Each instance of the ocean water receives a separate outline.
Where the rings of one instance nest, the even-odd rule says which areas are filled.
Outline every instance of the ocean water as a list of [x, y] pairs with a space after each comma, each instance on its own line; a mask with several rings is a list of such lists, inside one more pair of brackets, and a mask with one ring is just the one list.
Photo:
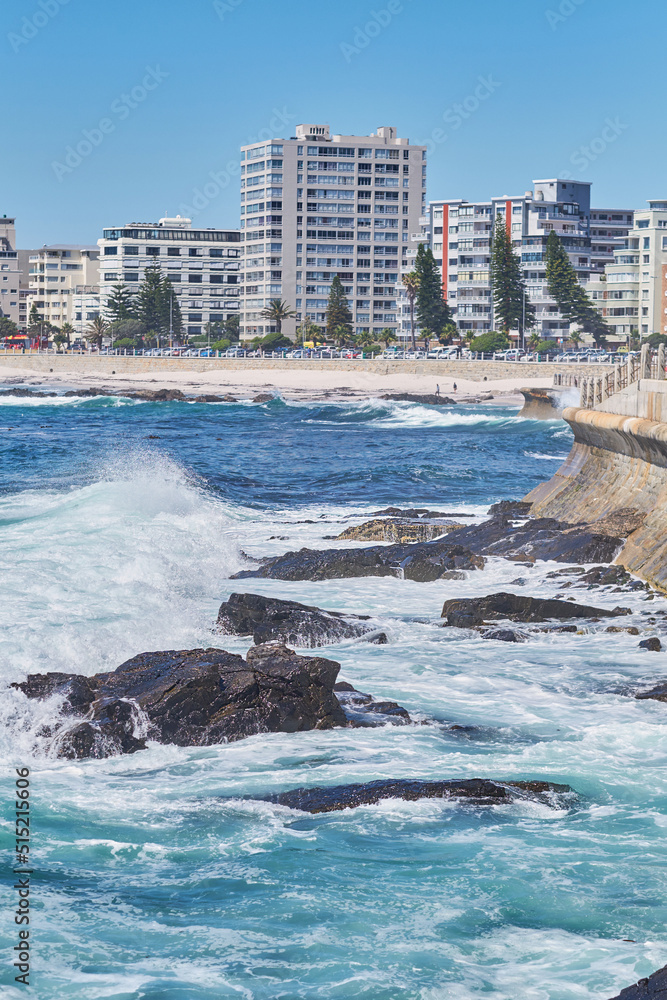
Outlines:
[[[539, 635], [523, 646], [487, 641], [433, 625], [446, 598], [505, 590], [544, 596], [557, 593], [550, 563], [528, 568], [497, 559], [465, 580], [423, 584], [390, 578], [304, 582], [229, 580], [246, 558], [302, 547], [338, 545], [329, 537], [386, 505], [418, 506], [482, 516], [492, 501], [522, 495], [557, 469], [572, 441], [565, 423], [520, 420], [515, 409], [490, 406], [437, 408], [394, 402], [228, 404], [148, 403], [118, 398], [0, 399], [1, 722], [3, 846], [10, 862], [14, 766], [30, 766], [33, 814], [31, 989], [15, 986], [8, 956], [16, 941], [11, 890], [3, 895], [3, 998], [193, 1000], [292, 998], [394, 1000], [572, 1000], [608, 997], [667, 962], [667, 874], [663, 860], [667, 827], [666, 706], [631, 696], [667, 673], [666, 655], [640, 651], [637, 637], [591, 628], [582, 634]], [[157, 745], [131, 756], [75, 763], [50, 757], [42, 728], [59, 713], [57, 699], [33, 703], [8, 685], [33, 671], [62, 670], [93, 674], [146, 650], [214, 645], [244, 653], [249, 641], [216, 635], [211, 629], [221, 600], [240, 589], [378, 617], [392, 640], [385, 647], [345, 642], [322, 651], [342, 664], [341, 677], [378, 697], [395, 699], [426, 725], [258, 736], [232, 744], [199, 749]], [[570, 810], [528, 803], [484, 809], [435, 800], [395, 801], [314, 817], [254, 798], [290, 788], [392, 777], [544, 779], [571, 784], [579, 796]], [[629, 605], [641, 629], [653, 629], [649, 614], [663, 601], [572, 588], [565, 594], [601, 606]], [[442, 722], [474, 728], [448, 731]]]

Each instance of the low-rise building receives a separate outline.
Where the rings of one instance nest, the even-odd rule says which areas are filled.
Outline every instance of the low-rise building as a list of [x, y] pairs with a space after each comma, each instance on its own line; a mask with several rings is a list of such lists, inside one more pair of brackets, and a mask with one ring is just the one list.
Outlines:
[[189, 336], [203, 334], [207, 323], [221, 322], [237, 315], [239, 310], [240, 232], [236, 230], [206, 229], [193, 229], [190, 219], [178, 216], [161, 218], [158, 223], [131, 223], [123, 227], [104, 229], [103, 236], [98, 242], [100, 257], [99, 286], [102, 314], [106, 313], [106, 305], [115, 285], [125, 284], [134, 295], [138, 292], [146, 268], [157, 263], [172, 283], [181, 309], [184, 333]]
[[34, 305], [41, 320], [61, 328], [64, 322], [74, 323], [74, 292], [78, 285], [96, 285], [98, 281], [99, 266], [97, 245], [83, 245], [53, 244], [31, 252], [29, 256], [29, 286], [26, 304], [29, 313]]

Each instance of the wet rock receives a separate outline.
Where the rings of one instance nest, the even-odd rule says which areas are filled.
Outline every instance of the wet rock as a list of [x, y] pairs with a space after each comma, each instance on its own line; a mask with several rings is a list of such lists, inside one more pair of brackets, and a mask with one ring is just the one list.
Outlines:
[[518, 643], [526, 642], [528, 637], [523, 633], [508, 629], [493, 629], [482, 633], [482, 639], [493, 639], [499, 641]]
[[201, 746], [236, 740], [258, 733], [307, 731], [347, 725], [347, 720], [333, 689], [341, 665], [320, 657], [302, 657], [282, 644], [271, 643], [252, 647], [245, 658], [219, 649], [174, 650], [144, 653], [125, 662], [114, 671], [87, 677], [59, 673], [30, 675], [25, 682], [13, 685], [31, 698], [44, 698], [56, 693], [64, 696], [65, 712], [82, 719], [75, 728], [65, 719], [53, 745], [58, 755], [70, 757], [105, 757], [141, 749], [146, 738], [181, 746]]
[[243, 571], [234, 575], [233, 579], [256, 577], [290, 580], [309, 580], [313, 581], [372, 576], [393, 576], [423, 582], [441, 579], [451, 570], [467, 570], [483, 568], [484, 559], [460, 545], [450, 545], [448, 540], [409, 544], [398, 544], [365, 548], [317, 550], [305, 548], [266, 560], [256, 569]]
[[641, 979], [635, 984], [624, 989], [616, 996], [609, 1000], [664, 1000], [667, 996], [667, 965], [649, 976]]
[[374, 727], [387, 724], [398, 725], [411, 724], [412, 720], [407, 710], [393, 701], [377, 701], [370, 695], [357, 690], [347, 682], [339, 682], [333, 688], [350, 725], [357, 727]]
[[218, 629], [225, 634], [245, 636], [252, 635], [256, 644], [277, 640], [302, 647], [316, 647], [370, 634], [378, 638], [377, 629], [361, 622], [368, 621], [368, 616], [344, 615], [338, 612], [331, 612], [292, 601], [265, 597], [259, 595], [233, 593], [220, 607], [217, 620]]
[[638, 700], [656, 700], [664, 702], [667, 702], [667, 682], [663, 682], [646, 691], [638, 693], [634, 696]]
[[563, 585], [567, 586], [587, 584], [588, 588], [612, 586], [618, 590], [634, 591], [650, 589], [649, 585], [632, 577], [630, 573], [619, 565], [599, 565], [585, 571], [583, 567], [570, 568], [566, 570], [556, 571], [546, 575], [550, 578], [557, 578], [567, 574], [579, 576], [577, 580]]
[[445, 518], [453, 518], [457, 520], [474, 517], [473, 514], [433, 511], [426, 508], [410, 508], [389, 507], [372, 513], [371, 517], [392, 516], [406, 518], [411, 518], [424, 517], [430, 519]]
[[499, 556], [516, 561], [524, 560], [530, 563], [540, 560], [553, 560], [559, 562], [612, 562], [624, 539], [599, 532], [590, 525], [571, 525], [552, 518], [535, 518], [518, 525], [514, 523], [516, 518], [503, 514], [496, 514], [493, 518], [480, 524], [468, 526], [451, 531], [448, 539], [462, 545], [479, 554]]
[[469, 628], [479, 626], [491, 620], [508, 620], [526, 623], [548, 621], [553, 619], [591, 618], [614, 617], [631, 613], [629, 609], [619, 608], [612, 610], [602, 609], [554, 599], [545, 599], [535, 598], [501, 592], [486, 597], [448, 600], [443, 605], [442, 616], [450, 627]]
[[336, 537], [337, 540], [349, 540], [382, 541], [400, 543], [407, 543], [421, 541], [429, 541], [446, 533], [454, 528], [462, 526], [456, 524], [436, 523], [424, 519], [408, 520], [390, 518], [370, 520], [362, 524], [347, 528]]
[[[24, 388], [14, 387], [9, 389], [0, 390], [0, 396], [27, 397], [53, 397], [58, 394], [55, 392], [43, 391]], [[73, 393], [65, 393], [65, 395], [70, 395]]]
[[403, 401], [411, 402], [428, 405], [456, 405], [456, 400], [450, 398], [446, 396], [431, 394], [397, 393], [390, 393], [379, 397], [384, 400]]
[[213, 394], [205, 394], [194, 397], [194, 402], [213, 403], [221, 402], [225, 401], [225, 397]]
[[660, 640], [657, 636], [653, 636], [639, 642], [639, 647], [648, 651], [662, 651], [662, 645]]
[[271, 393], [260, 393], [252, 399], [252, 403], [264, 403], [271, 402], [276, 397]]
[[489, 508], [488, 513], [492, 515], [502, 515], [515, 518], [527, 517], [532, 507], [532, 503], [519, 500], [504, 500], [494, 504]]
[[566, 800], [573, 797], [571, 786], [542, 781], [503, 782], [477, 778], [470, 779], [439, 781], [426, 781], [406, 779], [373, 781], [368, 783], [343, 785], [328, 787], [301, 788], [265, 797], [267, 801], [316, 814], [373, 804], [386, 799], [416, 800], [426, 798], [461, 799], [476, 805], [491, 805], [506, 804], [521, 799], [541, 802], [548, 805], [561, 805], [557, 797]]
[[126, 397], [148, 401], [166, 401], [183, 400], [188, 399], [181, 390], [175, 389], [170, 389], [148, 390], [141, 390], [121, 393]]
[[627, 627], [615, 626], [608, 626], [605, 630], [605, 632], [612, 633], [620, 633], [625, 632], [629, 634], [634, 636], [639, 635], [639, 629], [634, 626]]

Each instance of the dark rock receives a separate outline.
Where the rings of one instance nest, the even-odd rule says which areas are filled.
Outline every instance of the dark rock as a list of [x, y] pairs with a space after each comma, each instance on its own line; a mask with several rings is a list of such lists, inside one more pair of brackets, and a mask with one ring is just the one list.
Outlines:
[[256, 569], [243, 571], [234, 575], [234, 579], [257, 577], [290, 580], [319, 580], [374, 576], [395, 576], [422, 582], [440, 579], [450, 570], [467, 570], [483, 568], [485, 560], [459, 545], [452, 545], [447, 541], [433, 541], [421, 543], [375, 546], [366, 548], [317, 550], [305, 548], [266, 560]]
[[[613, 586], [618, 589], [630, 591], [649, 590], [649, 585], [632, 577], [630, 573], [621, 566], [617, 565], [599, 565], [587, 570], [580, 568], [571, 568], [547, 574], [551, 579], [567, 574], [575, 574], [580, 577], [575, 581], [577, 585], [587, 584], [590, 589], [595, 586]], [[562, 586], [572, 586], [571, 582]]]
[[[55, 392], [42, 391], [25, 388], [14, 387], [0, 391], [0, 396], [29, 397], [53, 397], [58, 394]], [[65, 393], [65, 395], [69, 395], [72, 393]]]
[[665, 1000], [667, 997], [667, 965], [649, 976], [641, 979], [634, 985], [625, 988], [616, 996], [609, 1000]]
[[619, 537], [613, 537], [595, 530], [591, 525], [572, 525], [549, 518], [530, 519], [520, 526], [515, 525], [511, 516], [498, 514], [491, 519], [480, 524], [455, 529], [448, 534], [448, 541], [460, 544], [481, 555], [494, 555], [513, 560], [526, 560], [531, 563], [538, 559], [562, 562], [611, 562], [624, 541]]
[[333, 688], [350, 725], [357, 727], [374, 727], [388, 724], [397, 725], [409, 724], [413, 722], [407, 710], [392, 701], [376, 701], [372, 696], [357, 690], [347, 682], [339, 682]]
[[262, 403], [271, 402], [276, 397], [271, 393], [260, 393], [252, 399], [252, 403]]
[[360, 622], [368, 620], [368, 616], [344, 615], [338, 612], [331, 612], [292, 601], [275, 599], [247, 593], [243, 594], [234, 593], [220, 606], [217, 622], [218, 629], [225, 634], [246, 636], [251, 634], [256, 644], [277, 640], [302, 647], [314, 647], [371, 634], [377, 636], [377, 630]]
[[121, 394], [129, 398], [140, 399], [146, 401], [164, 401], [185, 400], [187, 398], [181, 390], [173, 389], [147, 390], [142, 390], [127, 392]]
[[456, 405], [456, 400], [441, 395], [431, 394], [397, 393], [384, 394], [380, 398], [384, 400], [405, 401], [429, 405]]
[[615, 617], [631, 613], [629, 609], [617, 608], [613, 610], [601, 609], [553, 599], [541, 599], [506, 593], [497, 593], [486, 597], [448, 600], [443, 604], [442, 617], [446, 619], [448, 625], [461, 628], [467, 628], [479, 626], [490, 620], [509, 620], [527, 623], [532, 622], [543, 622], [555, 619]]
[[492, 639], [507, 642], [521, 643], [527, 641], [527, 637], [525, 634], [509, 629], [494, 629], [482, 633], [482, 639]]
[[653, 636], [639, 642], [639, 647], [648, 651], [662, 651], [662, 645], [660, 639], [657, 637]]
[[492, 515], [502, 515], [517, 518], [527, 517], [532, 507], [532, 503], [518, 500], [504, 500], [494, 504], [489, 508], [488, 513]]
[[107, 756], [141, 749], [146, 738], [183, 746], [211, 745], [265, 732], [297, 732], [347, 725], [347, 721], [333, 688], [341, 665], [325, 658], [299, 656], [282, 644], [272, 643], [251, 648], [245, 658], [217, 649], [172, 650], [139, 654], [113, 671], [88, 677], [63, 674], [30, 675], [25, 682], [13, 685], [32, 698], [44, 698], [54, 694], [63, 695], [68, 713], [83, 716], [75, 728], [65, 722], [53, 744], [59, 755], [68, 757]]
[[194, 402], [213, 403], [221, 402], [225, 401], [225, 397], [213, 394], [205, 394], [194, 397]]
[[656, 700], [664, 702], [667, 702], [667, 682], [664, 682], [646, 691], [638, 693], [634, 696], [638, 700]]
[[348, 527], [335, 538], [339, 540], [383, 541], [398, 543], [407, 543], [421, 541], [429, 541], [442, 535], [453, 529], [462, 526], [456, 524], [438, 523], [422, 518], [407, 520], [396, 518], [383, 518], [367, 521], [360, 525]]
[[639, 635], [639, 629], [634, 626], [627, 627], [615, 626], [609, 626], [604, 630], [609, 633], [618, 633], [625, 632], [631, 635]]
[[474, 778], [443, 781], [427, 781], [404, 779], [375, 781], [363, 784], [355, 784], [326, 787], [301, 788], [265, 797], [267, 801], [312, 813], [330, 812], [365, 805], [374, 804], [385, 799], [417, 800], [427, 798], [464, 799], [476, 805], [494, 805], [513, 802], [519, 799], [539, 801], [548, 805], [554, 805], [556, 796], [572, 797], [571, 786], [541, 781], [503, 782]]
[[450, 518], [461, 519], [474, 517], [473, 514], [432, 511], [426, 508], [413, 508], [405, 509], [397, 507], [389, 507], [382, 510], [376, 511], [371, 514], [372, 517], [391, 516], [407, 518], [425, 517], [430, 519], [441, 518]]

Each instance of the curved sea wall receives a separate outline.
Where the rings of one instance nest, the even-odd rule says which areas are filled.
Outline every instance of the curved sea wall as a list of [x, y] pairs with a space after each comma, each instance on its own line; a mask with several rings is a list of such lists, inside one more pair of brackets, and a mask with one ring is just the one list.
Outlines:
[[661, 589], [667, 589], [667, 423], [595, 410], [568, 407], [562, 413], [575, 435], [575, 441], [566, 461], [550, 480], [531, 491], [524, 499], [533, 503], [532, 515], [543, 517], [553, 517], [572, 523], [593, 521], [622, 508], [635, 510], [645, 515], [642, 525], [629, 535], [615, 562]]
[[543, 388], [525, 387], [520, 389], [525, 401], [519, 416], [534, 419], [556, 419], [560, 417], [565, 407], [573, 404], [576, 399], [578, 403], [579, 390], [572, 387], [553, 387]]

